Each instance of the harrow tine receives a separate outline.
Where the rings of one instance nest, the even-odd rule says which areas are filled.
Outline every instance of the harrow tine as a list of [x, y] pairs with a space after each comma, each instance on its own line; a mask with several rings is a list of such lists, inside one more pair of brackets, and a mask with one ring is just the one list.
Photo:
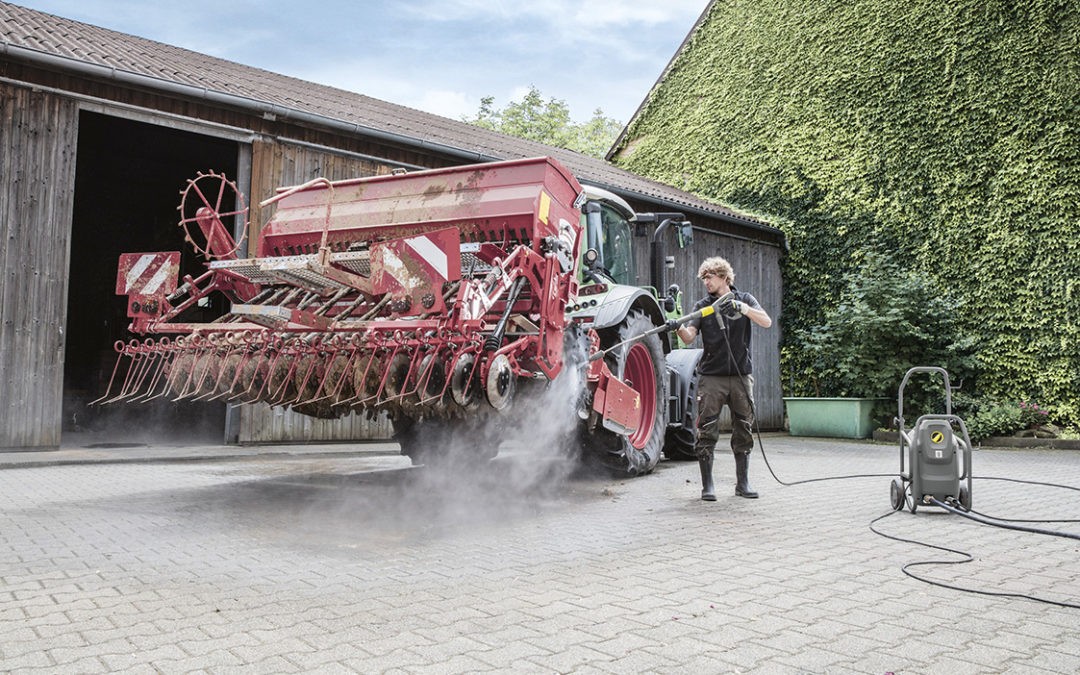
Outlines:
[[[177, 349], [166, 337], [159, 341], [159, 348], [161, 349], [162, 357], [161, 363], [157, 372], [148, 389], [146, 396], [142, 399], [141, 403], [147, 403], [162, 397], [168, 393], [169, 389], [168, 378], [165, 374], [176, 358], [177, 354]], [[154, 390], [158, 388], [160, 384], [160, 390], [155, 395]]]
[[132, 402], [144, 403], [154, 398], [154, 392], [160, 382], [169, 360], [169, 342], [168, 338], [161, 338], [155, 348], [160, 358], [157, 366], [143, 395], [132, 400]]
[[[230, 344], [223, 355], [219, 357], [218, 373], [214, 380], [213, 386], [209, 388], [209, 391], [193, 399], [194, 401], [203, 400], [217, 395], [220, 390], [221, 381], [227, 369], [228, 358], [236, 346]], [[208, 364], [208, 372], [210, 366]]]
[[[354, 377], [354, 395], [338, 403], [341, 405], [350, 405], [361, 406], [366, 399], [360, 400], [364, 393], [363, 384], [365, 383], [374, 363], [376, 362], [376, 349], [362, 350], [368, 354], [368, 360], [365, 366], [364, 371], [359, 379]], [[360, 355], [362, 348], [358, 347], [356, 353]], [[347, 370], [347, 377], [349, 375]]]
[[[192, 372], [194, 378], [195, 386], [193, 390], [187, 392], [186, 396], [192, 400], [199, 400], [200, 396], [197, 396], [202, 390], [205, 385], [216, 357], [216, 345], [210, 344], [203, 353], [201, 361], [204, 366], [201, 373], [196, 377], [194, 377], [198, 370], [199, 363], [198, 358]], [[210, 392], [213, 393], [212, 387]]]
[[[300, 400], [307, 385], [310, 380], [312, 374], [315, 370], [317, 365], [317, 359], [311, 359], [311, 362], [306, 371], [302, 382], [297, 388], [297, 394], [295, 398], [289, 402], [289, 405], [297, 405], [302, 404]], [[302, 358], [298, 356], [296, 360], [297, 364]]]
[[[254, 403], [262, 399], [264, 390], [269, 390], [270, 374], [273, 370], [281, 356], [281, 351], [280, 349], [271, 356], [267, 358], [267, 366], [262, 383], [259, 387], [253, 398], [247, 399], [242, 399], [240, 403], [247, 404]], [[258, 378], [259, 364], [257, 363], [255, 371], [247, 389], [237, 396], [245, 396], [251, 393], [251, 390]], [[260, 354], [266, 354], [271, 348], [271, 343], [268, 341]]]
[[421, 361], [420, 354], [420, 350], [414, 349], [411, 356], [408, 370], [402, 381], [402, 389], [399, 394], [388, 399], [387, 402], [394, 401], [404, 401], [405, 397], [415, 394], [419, 389], [419, 376], [416, 377], [416, 384], [411, 390], [407, 388], [411, 381], [413, 381], [416, 370]]
[[174, 403], [189, 396], [194, 392], [190, 388], [195, 379], [195, 375], [198, 369], [200, 358], [208, 352], [209, 348], [201, 350], [199, 348], [202, 340], [195, 336], [191, 339], [194, 349], [192, 356], [192, 364], [182, 387], [180, 387], [180, 392], [175, 398], [171, 399]]
[[[272, 406], [281, 405], [287, 393], [288, 384], [292, 377], [297, 365], [298, 360], [298, 355], [294, 349], [295, 345], [289, 348], [291, 358], [289, 362], [289, 367], [277, 391], [273, 393], [267, 402]], [[279, 360], [284, 353], [284, 348], [279, 356]]]
[[[423, 360], [421, 360], [421, 371], [417, 376], [417, 385], [415, 390], [418, 400], [421, 404], [435, 400], [441, 396], [443, 392], [436, 396], [426, 397], [423, 394], [426, 390], [433, 372], [438, 363], [436, 353], [424, 369], [423, 364]], [[443, 389], [445, 390], [445, 384]]]
[[252, 352], [250, 349], [243, 349], [241, 356], [229, 385], [208, 400], [212, 401], [217, 400], [234, 393], [236, 385], [242, 374], [244, 368], [250, 359]]
[[105, 394], [97, 399], [92, 401], [87, 405], [97, 405], [109, 397], [114, 382], [119, 369], [120, 363], [123, 359], [127, 355], [124, 350], [124, 343], [118, 340], [114, 345], [114, 349], [117, 353], [117, 357]]
[[[374, 394], [357, 402], [357, 405], [362, 406], [371, 401], [379, 398], [385, 388], [391, 369], [387, 367], [381, 378], [379, 386]], [[385, 360], [388, 366], [392, 361], [401, 347], [395, 346], [388, 359]], [[374, 361], [374, 357], [368, 365], [369, 370]], [[365, 380], [366, 378], [366, 370], [365, 372]]]
[[[425, 398], [421, 398], [420, 403], [423, 404], [443, 399], [450, 387], [451, 379], [450, 375], [453, 371], [453, 367], [457, 362], [464, 350], [460, 350], [454, 354], [453, 359], [448, 359], [451, 366], [446, 372], [441, 390], [436, 394]], [[428, 369], [428, 373], [423, 383], [421, 390], [425, 392], [431, 376], [431, 372], [436, 364], [434, 358]]]
[[124, 382], [119, 393], [115, 396], [105, 401], [104, 405], [128, 398], [132, 395], [131, 385], [133, 381], [137, 376], [142, 367], [142, 362], [146, 360], [145, 355], [136, 340], [132, 340], [128, 344], [124, 351], [130, 350], [132, 357], [132, 362], [126, 374]]
[[310, 404], [323, 399], [320, 395], [325, 387], [331, 375], [332, 366], [340, 350], [336, 342], [330, 343], [329, 341], [323, 343], [322, 347], [328, 350], [327, 355], [323, 362], [326, 366], [320, 379], [319, 384], [312, 396], [302, 403], [306, 404]]
[[152, 386], [145, 389], [143, 385], [147, 382], [148, 377], [151, 385], [156, 381], [156, 377], [164, 365], [164, 357], [162, 353], [155, 348], [151, 348], [148, 352], [145, 366], [137, 382], [134, 384], [129, 402], [139, 402], [140, 399], [148, 395], [152, 390]]
[[155, 363], [159, 369], [163, 362], [159, 358], [162, 354], [152, 340], [146, 340], [143, 345], [144, 350], [147, 355], [142, 371], [131, 389], [131, 401], [136, 401], [146, 393], [138, 393], [143, 391], [143, 385], [146, 381], [146, 379], [152, 372], [156, 373]]
[[[352, 365], [356, 357], [360, 350], [357, 348], [352, 348], [343, 366], [341, 374], [330, 392], [311, 401], [313, 403], [329, 399], [336, 399], [340, 394], [341, 390], [344, 385], [351, 370]], [[330, 374], [329, 369], [323, 383], [324, 387], [330, 378]], [[340, 348], [335, 354], [335, 359], [337, 354], [345, 350]]]

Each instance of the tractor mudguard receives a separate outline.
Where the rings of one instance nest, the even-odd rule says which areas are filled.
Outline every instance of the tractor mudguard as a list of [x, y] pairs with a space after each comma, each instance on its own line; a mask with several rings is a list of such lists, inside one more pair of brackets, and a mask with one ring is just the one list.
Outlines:
[[[638, 287], [619, 285], [613, 285], [596, 313], [592, 328], [601, 329], [621, 324], [632, 309], [639, 308], [647, 315], [655, 326], [665, 322], [666, 318], [657, 300], [651, 293]], [[668, 348], [666, 338], [663, 342], [666, 352]]]
[[666, 357], [668, 375], [670, 379], [669, 404], [669, 420], [665, 438], [664, 453], [669, 459], [692, 460], [696, 458], [694, 451], [697, 438], [696, 422], [698, 413], [697, 394], [699, 377], [697, 373], [697, 367], [703, 355], [703, 350], [699, 348], [673, 349]]

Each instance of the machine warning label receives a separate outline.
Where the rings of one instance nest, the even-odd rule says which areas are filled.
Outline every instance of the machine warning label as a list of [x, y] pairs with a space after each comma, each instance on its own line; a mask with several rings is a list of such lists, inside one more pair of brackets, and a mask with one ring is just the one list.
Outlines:
[[149, 296], [171, 293], [176, 290], [180, 261], [180, 252], [163, 252], [159, 253], [146, 253], [122, 254], [119, 261], [116, 291], [117, 295], [142, 295]]

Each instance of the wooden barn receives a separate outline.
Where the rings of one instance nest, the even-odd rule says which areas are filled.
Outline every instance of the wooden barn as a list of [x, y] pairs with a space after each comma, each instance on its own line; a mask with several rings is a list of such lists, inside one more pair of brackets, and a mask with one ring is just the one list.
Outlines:
[[[621, 170], [603, 160], [507, 136], [409, 108], [0, 2], [0, 236], [3, 242], [0, 288], [0, 448], [58, 448], [65, 433], [113, 429], [112, 441], [256, 442], [357, 439], [385, 432], [363, 419], [315, 420], [271, 407], [233, 407], [221, 402], [102, 407], [87, 405], [104, 392], [114, 361], [114, 342], [129, 339], [124, 299], [115, 295], [117, 259], [121, 252], [184, 250], [184, 271], [199, 271], [199, 262], [185, 245], [175, 217], [181, 188], [200, 171], [226, 172], [249, 197], [251, 229], [268, 219], [257, 205], [279, 186], [297, 184], [319, 175], [334, 179], [542, 155], [554, 156], [583, 182], [613, 191], [641, 211], [681, 211], [696, 225], [693, 249], [668, 248], [677, 260], [668, 280], [682, 285], [689, 300], [702, 292], [695, 274], [700, 259], [722, 254], [734, 263], [741, 286], [751, 289], [776, 318], [781, 313], [780, 261], [785, 244], [781, 231], [676, 189]], [[757, 332], [754, 357], [761, 428], [779, 428], [783, 413], [778, 365], [779, 329]], [[636, 265], [642, 284], [648, 280], [648, 238], [641, 237]]]

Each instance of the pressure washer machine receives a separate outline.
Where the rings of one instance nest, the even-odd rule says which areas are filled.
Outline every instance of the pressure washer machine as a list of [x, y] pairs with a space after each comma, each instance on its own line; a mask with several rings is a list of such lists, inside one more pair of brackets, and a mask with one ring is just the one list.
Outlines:
[[[952, 413], [951, 389], [947, 370], [939, 367], [922, 366], [909, 369], [902, 380], [898, 392], [898, 413], [897, 422], [899, 433], [901, 470], [899, 478], [893, 480], [890, 489], [890, 499], [893, 510], [901, 510], [906, 504], [913, 514], [920, 505], [933, 505], [933, 500], [959, 507], [966, 511], [971, 509], [972, 478], [971, 469], [971, 444], [966, 425], [962, 419]], [[943, 379], [945, 394], [945, 414], [926, 414], [919, 417], [911, 430], [905, 429], [904, 406], [904, 390], [911, 376], [917, 373], [940, 374]]]

